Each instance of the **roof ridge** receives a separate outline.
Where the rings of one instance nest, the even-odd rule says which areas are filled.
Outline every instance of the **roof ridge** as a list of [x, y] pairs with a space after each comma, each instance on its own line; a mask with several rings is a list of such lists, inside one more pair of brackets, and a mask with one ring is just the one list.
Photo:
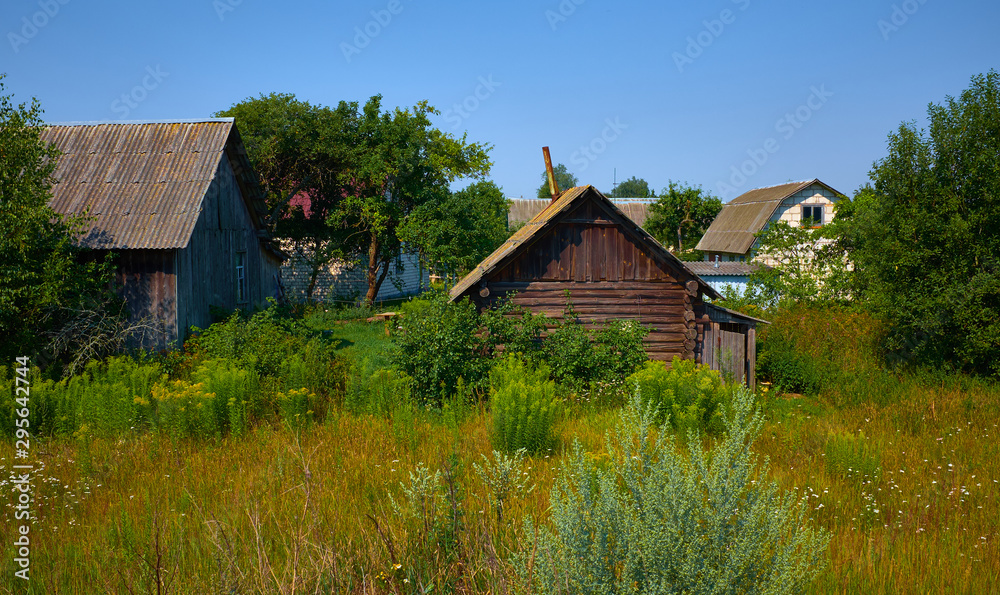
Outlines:
[[49, 122], [43, 123], [42, 126], [54, 127], [55, 126], [85, 126], [108, 125], [130, 125], [153, 124], [177, 124], [200, 123], [211, 123], [215, 122], [224, 123], [232, 123], [235, 119], [232, 117], [214, 117], [210, 118], [174, 119], [125, 120], [105, 120], [83, 121]]

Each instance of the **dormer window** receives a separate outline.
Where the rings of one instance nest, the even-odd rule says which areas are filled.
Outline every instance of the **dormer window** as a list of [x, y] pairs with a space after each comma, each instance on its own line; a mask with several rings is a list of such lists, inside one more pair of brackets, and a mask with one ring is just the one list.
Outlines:
[[818, 227], [823, 225], [823, 206], [821, 205], [810, 206], [804, 205], [802, 208], [802, 215], [803, 225], [806, 220], [811, 220], [811, 224], [810, 227]]

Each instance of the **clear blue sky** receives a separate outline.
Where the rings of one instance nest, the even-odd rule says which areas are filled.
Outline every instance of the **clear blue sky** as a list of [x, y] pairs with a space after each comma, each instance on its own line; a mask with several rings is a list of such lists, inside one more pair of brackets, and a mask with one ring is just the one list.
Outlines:
[[425, 99], [443, 111], [436, 123], [441, 129], [492, 144], [493, 178], [509, 196], [533, 196], [541, 181], [543, 144], [583, 182], [608, 192], [613, 181], [639, 175], [659, 191], [671, 179], [697, 184], [727, 200], [751, 188], [817, 177], [849, 195], [866, 182], [872, 162], [885, 154], [887, 134], [905, 120], [924, 122], [927, 104], [962, 92], [972, 75], [1000, 67], [1000, 5], [993, 0], [857, 0], [813, 2], [721, 0], [693, 3], [592, 0], [473, 2], [382, 0], [346, 2], [235, 0], [151, 1], [4, 0], [0, 9], [0, 72], [7, 72], [6, 88], [19, 102], [37, 96], [49, 121], [200, 118], [260, 93], [283, 92], [326, 106], [382, 94], [386, 106], [408, 106]]

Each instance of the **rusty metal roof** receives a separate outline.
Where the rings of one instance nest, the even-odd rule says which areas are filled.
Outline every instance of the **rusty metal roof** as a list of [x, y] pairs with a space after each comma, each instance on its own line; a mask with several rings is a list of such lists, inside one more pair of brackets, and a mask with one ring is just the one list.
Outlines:
[[814, 184], [819, 184], [836, 195], [841, 194], [816, 178], [808, 181], [796, 182], [751, 190], [735, 198], [725, 205], [697, 245], [696, 250], [741, 254], [745, 254], [751, 247], [756, 239], [754, 234], [762, 230], [783, 200]]
[[224, 155], [228, 156], [251, 215], [258, 227], [266, 212], [263, 196], [232, 118], [218, 118], [197, 121], [147, 122], [109, 122], [50, 124], [42, 131], [41, 140], [55, 145], [61, 152], [55, 172], [50, 207], [62, 214], [87, 214], [91, 217], [83, 231], [81, 246], [102, 249], [179, 249], [187, 245], [202, 208], [202, 202]]
[[[558, 199], [551, 201], [529, 221], [467, 275], [450, 291], [451, 300], [456, 299], [494, 270], [504, 263], [523, 246], [531, 242], [534, 237], [550, 226], [559, 214], [566, 212], [572, 208], [576, 202], [588, 193], [593, 193], [609, 207], [623, 217], [626, 222], [632, 222], [626, 214], [593, 186], [588, 185], [571, 188], [561, 193]], [[639, 225], [635, 225], [630, 229], [663, 259], [671, 262], [691, 275], [699, 284], [701, 291], [714, 299], [721, 297], [712, 287], [702, 280]]]

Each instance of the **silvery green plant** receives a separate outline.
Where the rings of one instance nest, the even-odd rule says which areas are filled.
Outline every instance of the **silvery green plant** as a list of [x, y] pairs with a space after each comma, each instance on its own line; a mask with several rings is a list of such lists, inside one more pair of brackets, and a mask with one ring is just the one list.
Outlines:
[[752, 445], [764, 424], [750, 391], [742, 386], [735, 391], [730, 409], [724, 414], [725, 436], [707, 451], [697, 431], [690, 431], [686, 449], [678, 446], [673, 433], [654, 424], [655, 410], [643, 406], [638, 390], [622, 413], [616, 432], [607, 437], [609, 464], [598, 467], [578, 442], [551, 495], [551, 526], [536, 526], [526, 519], [527, 544], [516, 565], [528, 593], [612, 594], [801, 593], [825, 564], [829, 533], [809, 527], [806, 503], [788, 492], [781, 493], [776, 483], [768, 478], [769, 462], [752, 453]]
[[512, 455], [506, 455], [496, 450], [493, 451], [493, 462], [483, 454], [484, 466], [480, 467], [476, 462], [472, 464], [479, 477], [490, 490], [490, 501], [499, 523], [503, 521], [503, 513], [506, 503], [514, 496], [529, 493], [534, 489], [534, 485], [529, 485], [530, 479], [527, 471], [523, 470], [526, 449], [520, 448]]

